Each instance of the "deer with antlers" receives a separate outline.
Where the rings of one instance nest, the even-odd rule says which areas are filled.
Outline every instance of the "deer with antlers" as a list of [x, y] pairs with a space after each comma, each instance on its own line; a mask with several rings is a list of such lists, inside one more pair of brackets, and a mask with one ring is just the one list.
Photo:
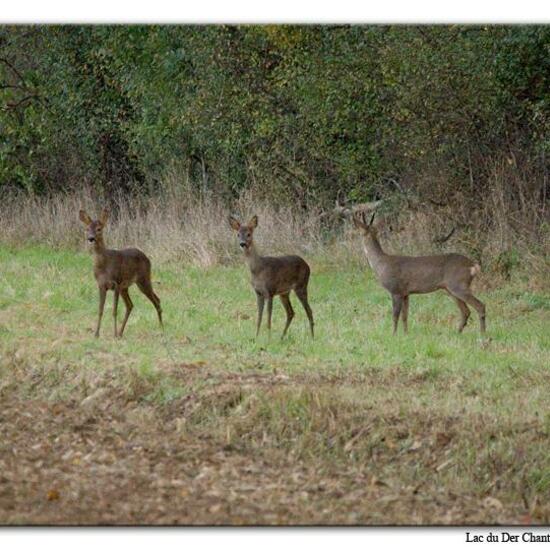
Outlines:
[[355, 214], [353, 218], [355, 226], [363, 233], [364, 250], [368, 261], [378, 281], [391, 294], [393, 307], [393, 334], [397, 331], [400, 316], [405, 334], [408, 326], [409, 295], [430, 293], [440, 289], [444, 290], [453, 298], [461, 313], [461, 319], [458, 330], [462, 333], [470, 315], [469, 305], [475, 309], [479, 315], [481, 335], [485, 333], [486, 310], [485, 305], [472, 294], [470, 286], [475, 276], [480, 273], [480, 265], [457, 253], [427, 256], [403, 256], [386, 254], [380, 245], [376, 228], [373, 224], [375, 212], [367, 224], [365, 213]]

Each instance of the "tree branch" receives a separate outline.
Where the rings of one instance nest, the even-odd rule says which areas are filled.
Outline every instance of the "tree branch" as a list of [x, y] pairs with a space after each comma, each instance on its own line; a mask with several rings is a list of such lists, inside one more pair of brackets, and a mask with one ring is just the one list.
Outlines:
[[17, 102], [15, 103], [9, 103], [7, 104], [7, 108], [14, 110], [16, 109], [23, 104], [34, 99], [40, 101], [40, 97], [37, 95], [28, 95], [23, 98]]
[[26, 83], [24, 78], [19, 71], [15, 68], [13, 64], [6, 59], [4, 58], [0, 58], [0, 62], [2, 62], [11, 69], [12, 72], [18, 77], [21, 82]]

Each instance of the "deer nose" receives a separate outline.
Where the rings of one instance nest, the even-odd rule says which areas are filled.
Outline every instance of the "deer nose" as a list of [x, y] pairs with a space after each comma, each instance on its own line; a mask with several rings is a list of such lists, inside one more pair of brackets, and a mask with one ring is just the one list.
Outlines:
[[94, 242], [95, 241], [95, 237], [88, 237], [88, 241], [90, 242]]
[[246, 247], [246, 243], [244, 242], [240, 242], [239, 244], [241, 248], [242, 248]]

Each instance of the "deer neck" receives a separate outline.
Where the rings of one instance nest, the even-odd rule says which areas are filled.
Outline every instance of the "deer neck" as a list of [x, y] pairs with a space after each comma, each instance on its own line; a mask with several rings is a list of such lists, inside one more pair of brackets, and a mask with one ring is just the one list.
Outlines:
[[245, 259], [252, 273], [260, 268], [261, 261], [261, 257], [258, 252], [253, 242], [249, 248], [245, 250], [244, 255], [245, 255]]
[[102, 236], [95, 238], [93, 248], [93, 252], [95, 259], [95, 264], [100, 264], [103, 260], [105, 256], [106, 249], [104, 241]]
[[384, 259], [386, 255], [382, 249], [377, 237], [370, 234], [365, 237], [363, 246], [369, 264], [374, 271], [378, 275], [381, 271], [383, 267]]

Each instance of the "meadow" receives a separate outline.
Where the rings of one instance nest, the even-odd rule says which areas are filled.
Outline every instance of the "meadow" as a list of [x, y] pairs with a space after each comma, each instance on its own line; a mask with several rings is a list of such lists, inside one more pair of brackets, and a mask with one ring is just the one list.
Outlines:
[[487, 305], [488, 338], [480, 338], [477, 315], [473, 314], [463, 334], [457, 334], [459, 310], [444, 292], [411, 298], [409, 335], [391, 335], [391, 299], [373, 278], [365, 261], [338, 265], [322, 254], [307, 257], [312, 269], [310, 300], [316, 323], [316, 340], [309, 339], [306, 315], [293, 298], [296, 315], [286, 340], [279, 340], [285, 319], [282, 305], [275, 300], [271, 340], [264, 326], [258, 340], [254, 339], [256, 304], [244, 261], [199, 268], [174, 259], [153, 262], [153, 283], [164, 309], [165, 331], [161, 333], [153, 307], [135, 287], [129, 289], [135, 306], [122, 339], [113, 338], [110, 292], [99, 339], [93, 337], [97, 312], [97, 290], [92, 274], [92, 257], [84, 250], [33, 244], [0, 246], [0, 400], [0, 524], [382, 524], [549, 523], [550, 456], [547, 443], [550, 430], [550, 296], [544, 287], [529, 284], [529, 273], [515, 272], [511, 280], [496, 284], [483, 274], [473, 289]]
[[[0, 524], [394, 525], [550, 523], [550, 326], [549, 27], [544, 25], [14, 25], [0, 28]], [[487, 335], [481, 338], [476, 312], [460, 335], [458, 306], [443, 292], [410, 297], [409, 334], [392, 335], [391, 299], [373, 278], [350, 214], [373, 212], [384, 251], [408, 256], [460, 252], [482, 267], [471, 289], [487, 306]], [[153, 285], [164, 309], [165, 331], [161, 332], [154, 308], [134, 286], [129, 290], [135, 305], [122, 339], [114, 338], [109, 294], [99, 340], [94, 337], [99, 299], [79, 210], [96, 217], [105, 207], [111, 212], [104, 236], [107, 248], [139, 247], [153, 262]], [[295, 318], [283, 342], [284, 309], [276, 298], [271, 340], [264, 329], [255, 340], [256, 300], [234, 231], [228, 227], [230, 214], [244, 222], [258, 216], [254, 239], [262, 255], [300, 254], [311, 266], [309, 293], [317, 337], [311, 341], [304, 311], [293, 296]]]

